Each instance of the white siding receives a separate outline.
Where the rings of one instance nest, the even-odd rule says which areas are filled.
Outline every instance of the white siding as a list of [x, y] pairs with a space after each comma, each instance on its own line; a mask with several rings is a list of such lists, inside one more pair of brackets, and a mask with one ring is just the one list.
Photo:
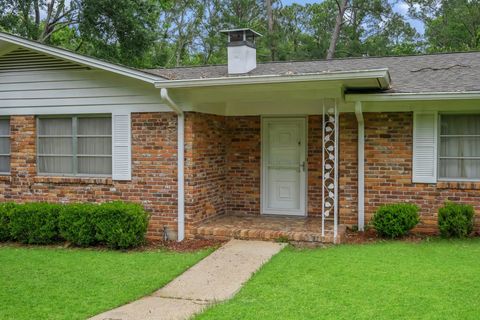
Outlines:
[[100, 70], [93, 70], [87, 67], [23, 49], [17, 49], [0, 57], [0, 114], [27, 114], [68, 113], [70, 109], [77, 114], [79, 109], [85, 113], [100, 112], [108, 112], [119, 109], [131, 109], [135, 111], [169, 111], [170, 109], [160, 101], [159, 92], [153, 85]]
[[436, 112], [415, 112], [414, 115], [413, 150], [413, 174], [412, 181], [415, 183], [435, 183], [437, 178], [437, 118], [438, 116]]

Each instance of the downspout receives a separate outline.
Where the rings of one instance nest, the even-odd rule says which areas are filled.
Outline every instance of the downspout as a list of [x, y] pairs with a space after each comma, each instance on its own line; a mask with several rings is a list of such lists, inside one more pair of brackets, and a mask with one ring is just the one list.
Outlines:
[[365, 131], [364, 120], [361, 101], [357, 101], [355, 104], [355, 114], [357, 119], [358, 127], [358, 132], [357, 130], [358, 138], [358, 174], [357, 172], [358, 180], [357, 184], [358, 193], [357, 197], [358, 205], [358, 231], [364, 231], [365, 219], [365, 210], [364, 187], [364, 159]]
[[177, 114], [177, 170], [178, 190], [177, 209], [178, 207], [177, 228], [177, 241], [183, 241], [185, 236], [185, 197], [184, 174], [184, 145], [185, 141], [184, 137], [185, 119], [183, 110], [170, 97], [166, 88], [161, 88], [160, 95], [163, 101], [171, 107], [173, 111]]

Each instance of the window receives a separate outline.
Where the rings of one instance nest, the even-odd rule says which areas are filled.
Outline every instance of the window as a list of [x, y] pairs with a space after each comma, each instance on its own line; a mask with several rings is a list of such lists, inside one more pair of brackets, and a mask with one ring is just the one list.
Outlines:
[[462, 114], [452, 115], [444, 114], [440, 116], [440, 134], [439, 157], [439, 178], [445, 180], [480, 180], [480, 114]]
[[112, 171], [112, 122], [110, 116], [62, 116], [58, 117], [45, 117], [38, 118], [38, 130], [37, 141], [38, 151], [37, 158], [38, 174], [75, 175], [93, 176], [98, 175], [111, 175]]
[[0, 118], [0, 174], [10, 174], [10, 120], [5, 118]]

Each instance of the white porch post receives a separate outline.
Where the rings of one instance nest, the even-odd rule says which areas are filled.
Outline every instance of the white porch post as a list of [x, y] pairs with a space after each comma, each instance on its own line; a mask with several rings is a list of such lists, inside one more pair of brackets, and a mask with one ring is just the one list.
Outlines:
[[184, 147], [185, 149], [184, 136], [185, 116], [182, 108], [175, 103], [168, 94], [168, 90], [162, 87], [160, 93], [162, 100], [167, 103], [177, 115], [177, 179], [178, 191], [177, 206], [178, 210], [177, 217], [177, 241], [183, 241], [185, 236], [185, 200], [184, 177]]
[[358, 160], [358, 172], [357, 174], [358, 178], [357, 187], [358, 193], [357, 197], [358, 205], [358, 231], [364, 231], [364, 226], [365, 222], [364, 220], [365, 212], [364, 205], [365, 207], [364, 192], [364, 152], [365, 134], [364, 121], [362, 108], [362, 104], [359, 100], [355, 104], [355, 112], [357, 120], [358, 126]]

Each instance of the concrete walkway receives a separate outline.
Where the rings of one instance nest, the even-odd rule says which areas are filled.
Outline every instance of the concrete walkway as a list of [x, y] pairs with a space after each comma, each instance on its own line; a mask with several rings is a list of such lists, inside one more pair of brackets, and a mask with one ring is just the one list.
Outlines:
[[91, 320], [167, 320], [186, 319], [198, 313], [211, 304], [232, 298], [255, 271], [283, 248], [284, 244], [270, 242], [254, 241], [231, 240], [220, 248], [152, 295], [141, 299], [91, 318]]

